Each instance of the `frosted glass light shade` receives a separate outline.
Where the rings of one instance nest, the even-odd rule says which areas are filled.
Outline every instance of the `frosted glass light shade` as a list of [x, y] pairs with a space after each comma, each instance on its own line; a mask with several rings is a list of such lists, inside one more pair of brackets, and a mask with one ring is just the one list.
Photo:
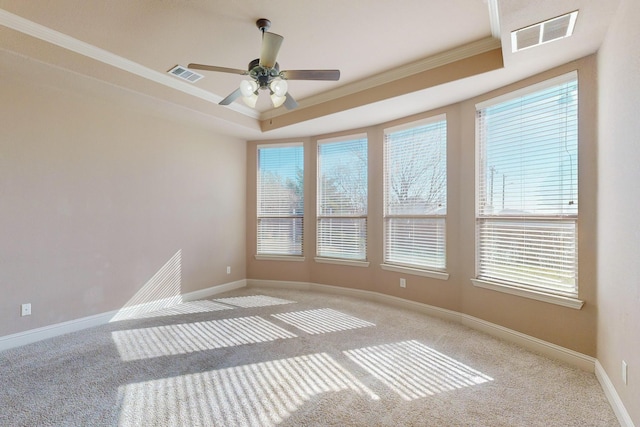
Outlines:
[[257, 83], [255, 81], [251, 80], [242, 80], [240, 84], [240, 89], [243, 96], [244, 97], [251, 97], [257, 91], [258, 87]]
[[249, 96], [244, 96], [243, 98], [243, 102], [244, 100], [245, 104], [252, 108], [255, 108], [257, 102], [258, 96], [257, 94], [253, 93]]
[[274, 93], [270, 96], [274, 107], [276, 108], [281, 106], [285, 101], [286, 100], [286, 96], [279, 96], [275, 93]]
[[284, 97], [286, 94], [288, 89], [288, 85], [286, 81], [280, 78], [275, 78], [270, 84], [270, 88], [273, 93], [279, 97]]

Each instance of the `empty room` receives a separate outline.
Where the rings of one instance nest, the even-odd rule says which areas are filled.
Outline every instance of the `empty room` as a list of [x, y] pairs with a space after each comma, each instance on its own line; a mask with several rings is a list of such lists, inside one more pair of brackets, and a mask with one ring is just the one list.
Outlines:
[[640, 426], [640, 187], [640, 119], [640, 2], [636, 0], [402, 0], [392, 1], [208, 0], [0, 1], [0, 426]]

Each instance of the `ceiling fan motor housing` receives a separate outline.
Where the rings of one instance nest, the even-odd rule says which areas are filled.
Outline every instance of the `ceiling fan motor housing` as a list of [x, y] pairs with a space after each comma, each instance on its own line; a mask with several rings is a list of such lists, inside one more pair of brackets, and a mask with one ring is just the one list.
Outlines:
[[248, 74], [258, 82], [259, 88], [263, 90], [268, 89], [269, 85], [273, 79], [280, 76], [279, 64], [276, 62], [273, 68], [269, 68], [259, 65], [260, 60], [259, 58], [251, 61], [248, 66]]

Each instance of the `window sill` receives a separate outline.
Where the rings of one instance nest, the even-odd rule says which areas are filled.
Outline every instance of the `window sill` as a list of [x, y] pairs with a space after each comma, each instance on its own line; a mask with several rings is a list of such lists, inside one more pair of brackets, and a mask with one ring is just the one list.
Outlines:
[[282, 255], [255, 255], [255, 259], [257, 260], [278, 261], [289, 261], [300, 262], [305, 261], [305, 257], [304, 256]]
[[426, 270], [414, 268], [393, 265], [387, 264], [381, 264], [380, 267], [384, 270], [402, 273], [431, 278], [442, 280], [448, 280], [449, 274], [445, 272], [441, 272], [432, 270]]
[[558, 305], [579, 310], [583, 307], [584, 301], [574, 298], [550, 294], [542, 292], [520, 288], [504, 284], [477, 279], [471, 279], [474, 286], [482, 288], [510, 294]]
[[350, 266], [359, 267], [368, 267], [370, 263], [367, 261], [363, 261], [351, 260], [331, 258], [319, 257], [315, 257], [314, 260], [318, 263], [333, 264]]

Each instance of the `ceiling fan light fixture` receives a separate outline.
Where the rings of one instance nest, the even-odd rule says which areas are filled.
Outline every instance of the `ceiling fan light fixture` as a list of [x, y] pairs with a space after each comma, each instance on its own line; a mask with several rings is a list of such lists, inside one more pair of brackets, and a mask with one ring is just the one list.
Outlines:
[[252, 108], [255, 108], [258, 98], [258, 95], [256, 94], [250, 94], [252, 95], [243, 97], [243, 102], [244, 100], [245, 104]]
[[251, 80], [242, 80], [240, 84], [240, 90], [243, 96], [243, 97], [247, 98], [250, 97], [255, 94], [258, 89], [258, 85], [255, 81]]
[[281, 78], [277, 77], [276, 78], [272, 80], [270, 84], [270, 88], [273, 94], [277, 95], [279, 97], [284, 97], [286, 94], [288, 90], [288, 86], [287, 81]]
[[284, 103], [286, 100], [286, 96], [280, 96], [275, 93], [273, 93], [270, 95], [272, 103], [275, 109], [276, 108], [277, 108], [284, 104]]
[[276, 109], [283, 105], [290, 110], [298, 107], [298, 103], [288, 92], [288, 84], [286, 80], [313, 80], [336, 81], [340, 78], [340, 70], [289, 70], [281, 71], [276, 58], [284, 38], [277, 34], [268, 32], [271, 22], [263, 17], [255, 22], [262, 35], [262, 48], [260, 57], [251, 61], [246, 70], [193, 63], [189, 64], [187, 68], [243, 75], [249, 77], [249, 79], [241, 81], [239, 87], [217, 104], [222, 105], [229, 105], [242, 96], [244, 102], [253, 109], [257, 104], [259, 90], [269, 90], [271, 101]]

